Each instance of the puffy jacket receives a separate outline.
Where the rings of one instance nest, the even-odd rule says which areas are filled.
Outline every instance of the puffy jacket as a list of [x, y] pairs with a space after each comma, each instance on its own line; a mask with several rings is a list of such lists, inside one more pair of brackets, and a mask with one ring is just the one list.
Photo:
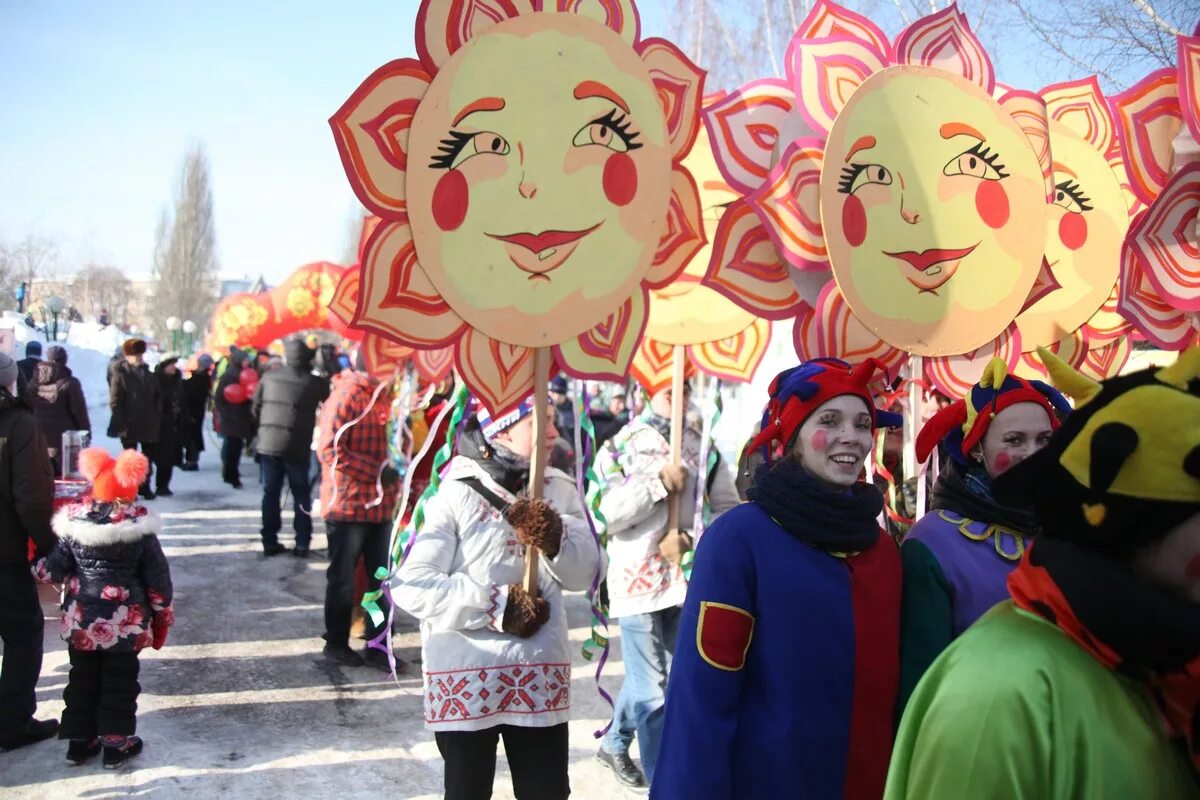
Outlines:
[[180, 440], [180, 432], [190, 418], [184, 400], [184, 385], [182, 376], [178, 372], [169, 375], [160, 363], [155, 370], [155, 377], [158, 382], [162, 396], [162, 410], [159, 441], [162, 448], [169, 450], [178, 447]]
[[56, 513], [52, 524], [59, 538], [54, 550], [35, 565], [34, 574], [40, 581], [64, 584], [63, 614], [60, 620], [60, 635], [76, 650], [139, 651], [152, 643], [151, 627], [169, 627], [174, 618], [172, 585], [169, 567], [157, 536], [161, 526], [159, 518], [143, 507], [117, 506], [107, 523], [94, 522], [89, 503], [69, 506]]
[[80, 382], [66, 365], [44, 361], [37, 365], [32, 380], [26, 387], [25, 402], [32, 410], [48, 446], [56, 451], [60, 448], [63, 432], [69, 430], [91, 430], [86, 402]]
[[257, 452], [263, 455], [281, 457], [286, 461], [307, 463], [310, 457], [314, 424], [318, 407], [329, 395], [329, 383], [311, 373], [313, 352], [302, 341], [292, 340], [286, 344], [287, 365], [266, 371], [256, 388], [251, 411], [258, 425]]
[[110, 406], [112, 414], [108, 430], [109, 436], [143, 442], [157, 442], [159, 438], [162, 407], [162, 398], [158, 382], [145, 364], [135, 365], [124, 360], [115, 367], [110, 385]]
[[320, 412], [317, 455], [322, 468], [321, 507], [324, 518], [333, 520], [379, 522], [392, 517], [399, 487], [395, 481], [385, 487], [382, 472], [388, 461], [386, 427], [389, 411], [389, 399], [385, 389], [374, 395], [380, 383], [365, 373], [346, 370], [333, 377], [331, 394]]
[[218, 381], [214, 396], [214, 426], [221, 435], [235, 438], [246, 439], [253, 437], [255, 425], [249, 402], [234, 404], [225, 399], [224, 390], [227, 386], [237, 384], [242, 369], [241, 364], [246, 355], [237, 347], [231, 347], [228, 364]]
[[0, 390], [0, 563], [28, 564], [28, 540], [32, 538], [39, 554], [46, 555], [55, 546], [55, 538], [50, 527], [54, 494], [53, 475], [45, 441], [31, 413], [6, 391]]
[[208, 404], [212, 386], [212, 377], [210, 371], [197, 369], [183, 382], [183, 390], [184, 402], [188, 415], [189, 420], [194, 423], [203, 421]]

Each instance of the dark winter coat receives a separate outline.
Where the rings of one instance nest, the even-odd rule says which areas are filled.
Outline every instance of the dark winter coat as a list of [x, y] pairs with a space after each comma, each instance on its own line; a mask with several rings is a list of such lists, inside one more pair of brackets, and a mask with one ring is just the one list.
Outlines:
[[182, 431], [187, 424], [189, 414], [184, 397], [184, 384], [182, 376], [177, 372], [172, 375], [167, 374], [160, 363], [156, 368], [154, 373], [162, 396], [162, 410], [160, 426], [159, 449], [165, 455], [181, 447]]
[[25, 402], [32, 410], [49, 448], [56, 452], [61, 448], [62, 434], [68, 430], [91, 430], [86, 402], [80, 381], [75, 377], [68, 366], [49, 361], [39, 363], [32, 380], [26, 387]]
[[188, 378], [183, 381], [183, 388], [184, 404], [191, 424], [201, 423], [205, 416], [212, 388], [212, 377], [210, 371], [197, 369]]
[[329, 396], [329, 382], [311, 374], [313, 352], [302, 342], [293, 340], [286, 344], [287, 365], [265, 372], [257, 388], [252, 402], [252, 412], [258, 423], [258, 435], [256, 450], [259, 454], [280, 457], [286, 461], [307, 463], [311, 456], [312, 439], [318, 406]]
[[0, 389], [0, 563], [28, 564], [27, 540], [32, 537], [39, 554], [45, 555], [54, 547], [55, 538], [51, 530], [51, 518], [54, 494], [53, 474], [45, 442], [31, 412], [5, 391]]
[[214, 417], [216, 430], [222, 435], [235, 438], [248, 439], [253, 438], [255, 425], [249, 402], [234, 405], [224, 398], [224, 388], [238, 383], [241, 370], [240, 362], [246, 357], [238, 348], [231, 348], [231, 354], [228, 365], [218, 381], [214, 397]]
[[38, 365], [42, 363], [40, 358], [36, 357], [26, 357], [16, 362], [20, 376], [27, 384], [31, 381]]
[[108, 431], [109, 436], [143, 442], [157, 442], [160, 434], [162, 399], [159, 383], [146, 365], [133, 365], [123, 360], [114, 370], [110, 386], [110, 408], [112, 413]]
[[64, 584], [63, 614], [60, 623], [60, 635], [76, 650], [104, 650], [112, 652], [136, 652], [152, 644], [152, 624], [169, 627], [174, 617], [172, 604], [173, 592], [169, 567], [157, 536], [161, 526], [159, 518], [143, 507], [117, 506], [108, 523], [93, 522], [88, 515], [90, 504], [65, 507], [54, 516], [53, 526], [60, 539], [51, 554], [37, 563], [34, 574], [42, 581]]

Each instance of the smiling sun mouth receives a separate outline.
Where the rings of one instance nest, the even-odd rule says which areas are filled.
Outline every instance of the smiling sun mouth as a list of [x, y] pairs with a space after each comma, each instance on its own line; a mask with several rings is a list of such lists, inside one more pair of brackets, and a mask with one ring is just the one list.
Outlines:
[[529, 273], [530, 280], [538, 279], [549, 280], [547, 274], [562, 265], [573, 253], [581, 239], [596, 230], [603, 223], [598, 223], [588, 228], [574, 231], [548, 230], [536, 234], [525, 232], [503, 235], [485, 234], [489, 237], [505, 243], [508, 256], [511, 262], [522, 271]]
[[888, 252], [884, 251], [884, 255], [904, 261], [911, 267], [914, 273], [906, 273], [905, 278], [922, 293], [936, 294], [936, 290], [950, 280], [956, 272], [962, 260], [970, 254], [979, 245], [977, 243], [965, 249], [949, 249], [935, 248], [918, 252], [914, 251]]

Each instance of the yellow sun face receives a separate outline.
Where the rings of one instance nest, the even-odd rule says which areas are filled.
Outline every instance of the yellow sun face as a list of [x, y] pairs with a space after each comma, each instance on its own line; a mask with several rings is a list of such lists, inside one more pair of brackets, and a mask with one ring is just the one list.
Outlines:
[[636, 290], [654, 259], [671, 191], [671, 152], [662, 111], [646, 65], [617, 33], [587, 18], [533, 13], [495, 25], [462, 46], [437, 72], [413, 119], [407, 187], [410, 219], [419, 262], [438, 292], [470, 325], [503, 341], [524, 342], [534, 328], [548, 341], [562, 341], [605, 319]]
[[908, 66], [885, 69], [872, 75], [857, 89], [835, 120], [828, 139], [820, 178], [821, 218], [834, 277], [855, 315], [883, 341], [912, 353], [931, 356], [952, 355], [973, 350], [998, 336], [1019, 311], [1038, 273], [1044, 248], [1047, 208], [1043, 176], [1036, 155], [1016, 122], [976, 84], [941, 70]]
[[1059, 123], [1051, 122], [1050, 137], [1054, 171], [1055, 196], [1050, 208], [1045, 248], [1046, 261], [1058, 287], [1017, 317], [1016, 323], [1021, 334], [1022, 349], [1028, 351], [1057, 342], [1087, 322], [1109, 296], [1118, 277], [1121, 245], [1128, 226], [1128, 211], [1120, 184], [1108, 161], [1091, 145]]

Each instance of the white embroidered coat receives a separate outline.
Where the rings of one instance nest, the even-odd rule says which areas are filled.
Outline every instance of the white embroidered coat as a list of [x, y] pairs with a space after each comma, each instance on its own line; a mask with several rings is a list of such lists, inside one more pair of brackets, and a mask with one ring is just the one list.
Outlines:
[[394, 604], [421, 620], [426, 728], [439, 731], [473, 731], [504, 724], [546, 728], [569, 720], [571, 675], [567, 620], [562, 592], [587, 590], [606, 562], [588, 526], [574, 481], [561, 471], [546, 469], [544, 498], [562, 517], [564, 533], [560, 551], [554, 559], [539, 558], [539, 589], [550, 606], [550, 621], [527, 640], [501, 631], [509, 585], [522, 582], [525, 549], [500, 514], [487, 500], [459, 479], [473, 477], [508, 503], [516, 498], [492, 480], [473, 460], [456, 456], [437, 494], [427, 503], [424, 524], [408, 556], [389, 586]]
[[[607, 576], [611, 618], [649, 613], [681, 605], [686, 595], [687, 582], [681, 569], [660, 555], [658, 545], [667, 531], [669, 512], [668, 493], [657, 475], [670, 460], [669, 442], [652, 426], [643, 420], [634, 420], [627, 425], [598, 452], [596, 465], [606, 482], [599, 506], [607, 527], [609, 564]], [[682, 461], [691, 473], [680, 501], [680, 529], [691, 530], [694, 517], [701, 435], [689, 426], [683, 438]], [[739, 500], [732, 476], [723, 462], [717, 462], [708, 499], [714, 517], [737, 505]]]

